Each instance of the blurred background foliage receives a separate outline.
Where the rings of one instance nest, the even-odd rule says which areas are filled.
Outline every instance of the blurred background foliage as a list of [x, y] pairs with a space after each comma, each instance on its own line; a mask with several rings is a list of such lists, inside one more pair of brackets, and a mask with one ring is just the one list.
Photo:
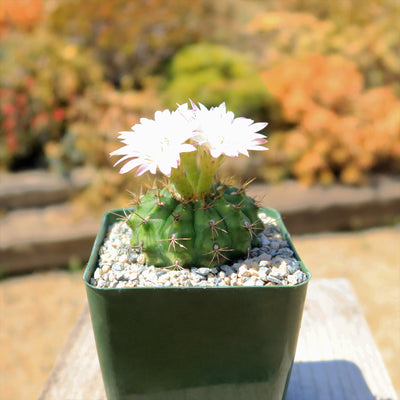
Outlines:
[[343, 0], [332, 2], [313, 0], [222, 0], [177, 1], [149, 0], [100, 2], [96, 0], [4, 0], [0, 6], [0, 169], [14, 171], [29, 168], [49, 168], [66, 175], [77, 166], [88, 165], [97, 171], [93, 184], [83, 196], [93, 209], [120, 196], [122, 189], [133, 177], [120, 176], [113, 168], [108, 153], [119, 146], [116, 139], [117, 132], [128, 129], [142, 117], [152, 117], [154, 111], [185, 102], [190, 98], [209, 106], [225, 102], [236, 114], [270, 122], [267, 131], [270, 150], [225, 166], [224, 173], [257, 178], [271, 183], [291, 177], [307, 184], [341, 182], [354, 185], [364, 184], [372, 173], [400, 173], [400, 10], [399, 0]]
[[201, 41], [207, 38], [217, 22], [217, 16], [212, 1], [208, 0], [195, 1], [177, 0], [170, 2], [163, 0], [143, 0], [135, 1], [117, 0], [101, 2], [97, 0], [70, 0], [61, 2], [49, 17], [49, 28], [52, 33], [66, 38], [71, 42], [83, 47], [93, 49], [98, 61], [105, 67], [105, 78], [118, 87], [127, 88], [143, 88], [146, 76], [153, 74], [162, 73], [167, 63], [176, 52], [180, 48], [186, 44]]
[[236, 115], [244, 115], [254, 119], [265, 118], [272, 107], [273, 100], [262, 80], [259, 72], [251, 61], [243, 54], [224, 45], [204, 43], [198, 43], [185, 47], [177, 52], [172, 59], [167, 75], [166, 84], [163, 91], [163, 96], [168, 107], [175, 108], [177, 103], [181, 104], [186, 102], [190, 99], [200, 99], [201, 103], [208, 107], [220, 104], [222, 99], [229, 101], [229, 107]]
[[0, 124], [2, 131], [0, 157], [0, 166], [12, 169], [41, 166], [46, 165], [44, 150], [46, 143], [50, 141], [60, 141], [66, 128], [67, 123], [66, 114], [68, 110], [84, 93], [86, 87], [99, 83], [102, 79], [102, 68], [90, 57], [90, 53], [44, 31], [38, 31], [33, 35], [29, 35], [18, 32], [11, 32], [2, 40], [0, 50], [0, 105], [1, 109]]

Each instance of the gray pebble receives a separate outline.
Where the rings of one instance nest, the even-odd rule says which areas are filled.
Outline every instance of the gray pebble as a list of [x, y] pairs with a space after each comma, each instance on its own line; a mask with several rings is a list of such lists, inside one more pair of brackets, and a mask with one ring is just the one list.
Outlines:
[[117, 271], [121, 271], [123, 269], [123, 265], [121, 263], [117, 262], [112, 265], [112, 270]]
[[259, 278], [262, 280], [266, 282], [269, 274], [271, 271], [271, 269], [263, 266], [259, 268]]
[[210, 269], [208, 268], [202, 267], [204, 268], [198, 268], [197, 270], [197, 274], [199, 274], [206, 277], [207, 276], [209, 275], [210, 271]]
[[145, 255], [140, 253], [130, 245], [131, 231], [125, 222], [118, 222], [112, 226], [100, 250], [99, 263], [90, 282], [94, 286], [120, 288], [124, 287], [183, 286], [189, 287], [228, 286], [246, 286], [295, 285], [304, 282], [308, 277], [301, 271], [299, 263], [293, 255], [293, 251], [289, 247], [287, 241], [283, 239], [276, 220], [260, 215], [265, 224], [265, 230], [258, 235], [260, 247], [251, 249], [248, 259], [241, 260], [231, 265], [224, 265], [210, 269], [206, 267], [186, 269], [177, 269], [173, 270], [147, 265]]
[[275, 283], [279, 285], [282, 284], [282, 280], [279, 279], [273, 276], [270, 275], [272, 274], [270, 274], [267, 279], [270, 282]]

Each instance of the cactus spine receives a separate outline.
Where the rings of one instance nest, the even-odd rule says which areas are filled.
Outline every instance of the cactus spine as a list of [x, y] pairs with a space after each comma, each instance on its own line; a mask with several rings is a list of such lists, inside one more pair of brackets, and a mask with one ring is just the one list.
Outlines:
[[265, 228], [258, 216], [258, 208], [253, 199], [247, 196], [242, 188], [234, 188], [219, 184], [214, 184], [210, 193], [204, 199], [187, 201], [167, 188], [149, 190], [139, 201], [129, 218], [127, 222], [133, 232], [132, 239], [132, 245], [140, 249], [145, 255], [148, 263], [157, 266], [170, 266], [174, 265], [185, 266], [212, 267], [224, 264], [247, 255], [250, 248], [258, 244], [257, 234]]

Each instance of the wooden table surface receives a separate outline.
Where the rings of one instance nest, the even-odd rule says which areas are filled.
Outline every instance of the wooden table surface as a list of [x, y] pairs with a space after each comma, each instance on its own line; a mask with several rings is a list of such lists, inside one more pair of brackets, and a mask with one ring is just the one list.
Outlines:
[[[397, 400], [396, 394], [383, 362], [349, 282], [344, 279], [326, 279], [322, 280], [311, 280], [309, 285], [296, 356], [286, 400]], [[106, 400], [97, 357], [88, 308], [85, 307], [64, 348], [38, 400]]]

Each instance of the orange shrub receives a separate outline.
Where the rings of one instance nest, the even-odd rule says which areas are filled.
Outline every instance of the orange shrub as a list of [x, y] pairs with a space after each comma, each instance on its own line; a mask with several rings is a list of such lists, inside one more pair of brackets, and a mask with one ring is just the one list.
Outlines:
[[2, 0], [0, 3], [0, 27], [14, 26], [23, 30], [30, 30], [41, 20], [43, 9], [42, 0]]
[[329, 183], [338, 178], [344, 183], [355, 184], [363, 183], [368, 172], [383, 170], [387, 172], [400, 171], [400, 102], [387, 86], [364, 91], [362, 77], [353, 63], [337, 56], [325, 56], [314, 54], [303, 58], [285, 61], [280, 65], [262, 73], [263, 81], [272, 94], [276, 96], [281, 105], [284, 120], [295, 127], [280, 134], [280, 147], [287, 158], [288, 167], [298, 179], [307, 184], [316, 182]]
[[[303, 57], [312, 53], [318, 53], [324, 55], [339, 55], [355, 63], [357, 69], [363, 77], [366, 87], [389, 86], [394, 90], [395, 94], [400, 95], [400, 36], [395, 28], [400, 17], [400, 7], [398, 2], [392, 1], [387, 9], [382, 5], [371, 4], [367, 1], [362, 7], [362, 12], [357, 13], [352, 2], [347, 2], [353, 11], [352, 19], [341, 10], [337, 15], [332, 12], [319, 19], [317, 9], [307, 12], [290, 12], [289, 10], [260, 13], [252, 20], [248, 27], [257, 46], [259, 61], [265, 69], [289, 59]], [[318, 2], [328, 4], [332, 3], [334, 8], [337, 2]], [[297, 4], [297, 9], [306, 9]], [[362, 19], [358, 14], [363, 15]]]

